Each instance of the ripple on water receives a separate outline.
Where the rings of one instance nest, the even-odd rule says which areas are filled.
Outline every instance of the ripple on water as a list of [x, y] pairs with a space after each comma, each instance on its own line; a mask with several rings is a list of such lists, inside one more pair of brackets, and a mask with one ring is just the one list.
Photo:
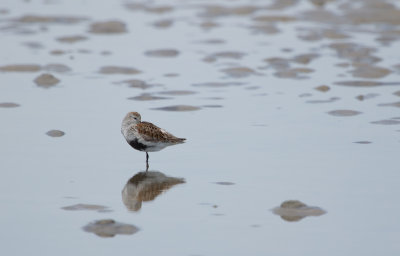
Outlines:
[[335, 110], [327, 112], [329, 114], [333, 116], [340, 116], [342, 117], [353, 116], [361, 114], [362, 112], [351, 110]]
[[105, 219], [101, 220], [98, 220], [91, 223], [90, 223], [82, 228], [84, 231], [96, 234], [97, 236], [104, 237], [114, 237], [114, 236], [119, 234], [126, 235], [131, 235], [139, 231], [139, 230], [140, 229], [133, 225], [117, 222], [111, 219]]
[[20, 104], [9, 102], [3, 102], [1, 103], [0, 104], [0, 108], [15, 108], [20, 106]]
[[149, 57], [167, 57], [165, 58], [171, 57], [175, 57], [179, 55], [179, 51], [174, 49], [158, 49], [154, 50], [149, 50], [145, 52], [145, 55]]
[[113, 66], [105, 66], [100, 68], [99, 73], [106, 74], [120, 74], [133, 75], [141, 73], [141, 71], [137, 69], [129, 67]]
[[196, 111], [201, 109], [200, 107], [188, 105], [173, 105], [171, 106], [162, 107], [156, 108], [151, 108], [154, 110], [173, 111], [183, 112], [190, 111]]
[[97, 22], [91, 24], [89, 32], [91, 33], [98, 34], [114, 34], [125, 33], [127, 32], [126, 25], [124, 22], [119, 21], [115, 20], [114, 20], [109, 21]]

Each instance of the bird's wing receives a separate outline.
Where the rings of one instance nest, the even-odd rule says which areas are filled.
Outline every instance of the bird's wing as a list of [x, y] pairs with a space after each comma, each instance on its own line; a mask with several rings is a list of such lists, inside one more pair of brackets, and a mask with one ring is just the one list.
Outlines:
[[149, 122], [141, 122], [137, 124], [137, 129], [139, 133], [145, 140], [150, 141], [154, 141], [171, 142], [176, 143], [183, 142], [185, 139], [178, 138], [164, 130]]

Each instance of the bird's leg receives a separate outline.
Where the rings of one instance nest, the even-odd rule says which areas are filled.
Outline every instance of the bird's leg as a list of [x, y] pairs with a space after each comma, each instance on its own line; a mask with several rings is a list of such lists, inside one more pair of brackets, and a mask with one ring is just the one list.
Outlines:
[[146, 173], [148, 170], [149, 166], [148, 162], [149, 156], [147, 152], [146, 153]]

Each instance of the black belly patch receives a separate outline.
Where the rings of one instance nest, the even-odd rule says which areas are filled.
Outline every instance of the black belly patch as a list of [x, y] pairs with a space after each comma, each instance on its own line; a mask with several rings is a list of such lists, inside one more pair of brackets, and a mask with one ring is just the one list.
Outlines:
[[134, 139], [134, 140], [128, 142], [130, 146], [132, 146], [134, 149], [142, 151], [146, 151], [147, 147], [147, 146], [139, 142], [138, 143], [138, 139]]

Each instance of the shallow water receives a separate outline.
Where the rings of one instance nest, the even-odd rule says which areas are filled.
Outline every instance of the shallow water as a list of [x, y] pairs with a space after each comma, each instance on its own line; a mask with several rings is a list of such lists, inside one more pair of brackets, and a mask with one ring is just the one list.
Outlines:
[[[396, 0], [320, 1], [273, 0], [267, 1], [61, 1], [8, 1], [0, 2], [0, 112], [2, 129], [0, 135], [0, 187], [2, 252], [8, 255], [135, 254], [144, 255], [398, 255], [400, 251], [400, 207], [397, 201], [400, 190], [399, 155], [400, 139], [399, 88], [400, 6]], [[121, 120], [128, 111], [140, 111], [143, 120], [152, 122], [178, 136], [187, 138], [187, 143], [150, 154], [150, 171], [159, 178], [156, 193], [146, 189], [146, 183], [139, 180], [132, 186], [132, 179], [145, 169], [145, 153], [132, 150], [120, 133]], [[289, 221], [271, 211], [288, 200], [297, 200], [325, 213]], [[38, 83], [36, 79], [44, 74], [51, 75], [53, 83]], [[160, 177], [184, 182], [163, 184]]]

